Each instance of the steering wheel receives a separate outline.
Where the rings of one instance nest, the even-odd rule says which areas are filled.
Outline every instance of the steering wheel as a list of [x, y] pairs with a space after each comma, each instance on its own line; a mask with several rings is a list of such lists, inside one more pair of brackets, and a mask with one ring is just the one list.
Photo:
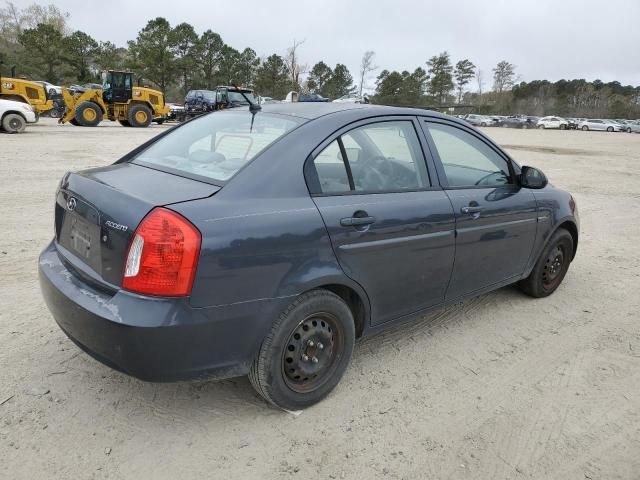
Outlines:
[[386, 189], [388, 175], [385, 175], [384, 170], [388, 170], [386, 158], [382, 156], [374, 156], [363, 161], [364, 177], [364, 182], [366, 186], [366, 190], [382, 190]]

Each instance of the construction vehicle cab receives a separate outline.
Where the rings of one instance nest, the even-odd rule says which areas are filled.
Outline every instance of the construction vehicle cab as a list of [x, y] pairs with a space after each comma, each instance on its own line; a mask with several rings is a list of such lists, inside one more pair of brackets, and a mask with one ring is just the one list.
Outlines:
[[29, 104], [33, 109], [37, 116], [43, 113], [51, 110], [55, 108], [54, 100], [49, 97], [44, 87], [39, 83], [22, 79], [7, 77], [0, 77], [0, 99], [7, 100], [11, 100]]
[[101, 89], [89, 89], [73, 92], [68, 89], [63, 89], [63, 96], [66, 109], [60, 120], [61, 123], [69, 122], [75, 125], [86, 126], [97, 126], [105, 117], [113, 121], [117, 121], [124, 126], [139, 127], [147, 127], [153, 121], [161, 124], [168, 114], [169, 109], [165, 102], [162, 92], [148, 88], [134, 86], [132, 72], [108, 71], [103, 73], [103, 83]]

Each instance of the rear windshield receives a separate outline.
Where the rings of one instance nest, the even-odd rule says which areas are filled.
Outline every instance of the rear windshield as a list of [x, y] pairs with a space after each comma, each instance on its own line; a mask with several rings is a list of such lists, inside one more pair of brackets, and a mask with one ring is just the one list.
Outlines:
[[250, 111], [237, 111], [215, 112], [192, 121], [166, 135], [131, 160], [135, 163], [145, 164], [152, 167], [205, 178], [218, 182], [225, 182], [266, 147], [298, 125], [299, 120], [289, 117], [270, 114], [258, 113], [252, 118]]

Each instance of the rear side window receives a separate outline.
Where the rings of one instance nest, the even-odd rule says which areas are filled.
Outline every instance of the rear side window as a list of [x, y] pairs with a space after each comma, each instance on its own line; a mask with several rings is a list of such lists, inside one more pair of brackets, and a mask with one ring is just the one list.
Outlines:
[[313, 193], [329, 194], [354, 192], [363, 193], [376, 193], [396, 191], [412, 191], [430, 187], [425, 162], [412, 121], [390, 121], [371, 124], [354, 129], [335, 140], [314, 159], [311, 175], [315, 177], [308, 182]]
[[428, 123], [428, 129], [436, 148], [444, 169], [448, 185], [454, 187], [499, 186], [511, 183], [511, 176], [508, 162], [480, 139], [461, 129], [448, 125], [433, 123]]
[[172, 172], [207, 178], [217, 182], [223, 182], [232, 177], [235, 173], [264, 149], [299, 124], [299, 120], [292, 117], [261, 113], [256, 114], [254, 118], [248, 111], [229, 111], [204, 116], [188, 123], [167, 134], [135, 157], [131, 161]]

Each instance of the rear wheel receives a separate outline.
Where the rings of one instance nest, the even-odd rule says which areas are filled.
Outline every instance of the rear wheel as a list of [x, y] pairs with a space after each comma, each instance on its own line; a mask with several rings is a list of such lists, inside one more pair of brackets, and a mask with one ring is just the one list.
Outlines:
[[349, 308], [342, 299], [333, 293], [325, 290], [314, 290], [298, 297], [280, 316], [263, 342], [249, 373], [249, 379], [258, 393], [271, 403], [286, 410], [298, 410], [317, 403], [330, 393], [340, 380], [349, 363], [353, 350], [355, 338], [355, 330], [353, 317]]
[[128, 120], [121, 120], [117, 121], [119, 122], [121, 126], [129, 127], [131, 126]]
[[17, 114], [9, 113], [2, 118], [2, 126], [4, 130], [8, 133], [22, 133], [26, 128], [26, 121], [21, 115]]
[[152, 113], [149, 107], [145, 105], [141, 104], [135, 104], [129, 108], [128, 117], [128, 121], [130, 126], [139, 128], [148, 127], [152, 120]]
[[632, 129], [629, 127], [628, 126], [626, 130], [627, 132], [628, 133], [632, 133]]
[[520, 288], [529, 295], [538, 298], [545, 297], [551, 294], [558, 288], [567, 272], [573, 256], [574, 249], [573, 238], [567, 230], [560, 228], [552, 237], [543, 251], [530, 275], [519, 283]]
[[566, 124], [560, 124], [560, 130], [565, 130], [567, 128]]
[[607, 132], [613, 132], [614, 130], [614, 128], [612, 127], [607, 127]]
[[88, 127], [95, 127], [102, 121], [103, 117], [102, 111], [96, 103], [90, 101], [86, 101], [78, 105], [75, 111], [75, 119], [78, 125]]
[[540, 124], [539, 126], [538, 124], [538, 129], [545, 129], [545, 125], [544, 124]]
[[583, 132], [584, 131], [588, 131], [589, 129], [589, 127], [585, 125], [582, 127]]

